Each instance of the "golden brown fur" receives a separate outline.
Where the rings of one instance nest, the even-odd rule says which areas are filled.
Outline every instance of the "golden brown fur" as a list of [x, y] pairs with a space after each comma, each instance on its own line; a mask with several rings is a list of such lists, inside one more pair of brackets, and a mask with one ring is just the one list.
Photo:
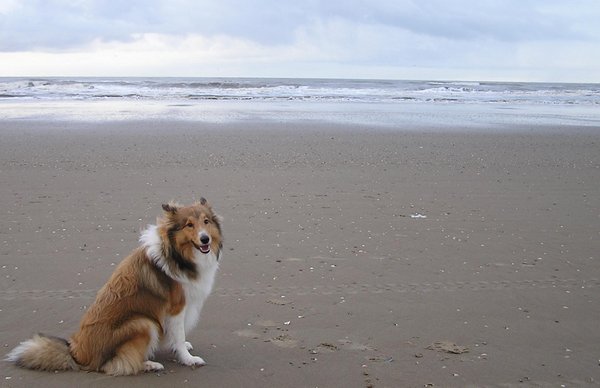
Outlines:
[[[156, 268], [147, 258], [143, 249], [139, 248], [119, 265], [105, 286], [100, 290], [94, 303], [82, 318], [79, 331], [72, 336], [70, 344], [71, 353], [78, 364], [85, 369], [98, 371], [111, 368], [104, 365], [116, 356], [128, 352], [129, 343], [144, 344], [144, 349], [149, 345], [150, 339], [148, 331], [154, 329], [158, 333], [162, 332], [162, 322], [165, 314], [172, 311], [180, 311], [183, 307], [184, 299], [181, 285]], [[136, 358], [131, 357], [130, 368], [133, 373], [142, 370], [145, 351]], [[105, 370], [108, 374], [115, 374], [110, 370]], [[97, 338], [105, 338], [101, 343]]]
[[[23, 343], [9, 354], [8, 359], [23, 367], [45, 370], [60, 370], [79, 369], [104, 372], [113, 375], [126, 375], [163, 366], [148, 361], [165, 333], [165, 319], [183, 314], [187, 299], [182, 282], [200, 281], [202, 270], [197, 260], [203, 260], [207, 249], [218, 259], [222, 245], [220, 221], [204, 199], [192, 206], [184, 207], [175, 204], [163, 205], [164, 215], [158, 219], [156, 230], [160, 254], [152, 257], [150, 245], [137, 248], [119, 264], [107, 282], [99, 291], [94, 302], [81, 319], [79, 330], [72, 335], [70, 341], [39, 335]], [[210, 244], [201, 241], [206, 234], [210, 235]]]

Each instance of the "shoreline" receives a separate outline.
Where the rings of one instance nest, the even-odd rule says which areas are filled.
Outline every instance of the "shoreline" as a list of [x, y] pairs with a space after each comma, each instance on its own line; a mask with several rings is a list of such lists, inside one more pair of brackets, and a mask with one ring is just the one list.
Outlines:
[[[2, 226], [0, 284], [0, 338], [6, 352], [36, 331], [66, 337], [76, 328], [81, 314], [119, 261], [136, 247], [140, 229], [155, 221], [162, 203], [173, 199], [185, 203], [204, 195], [224, 218], [224, 255], [213, 294], [209, 297], [198, 326], [187, 338], [209, 365], [195, 370], [173, 363], [165, 353], [156, 358], [166, 365], [166, 372], [127, 378], [127, 385], [200, 383], [218, 386], [448, 386], [591, 385], [600, 381], [597, 355], [600, 285], [600, 268], [598, 264], [600, 217], [600, 132], [597, 127], [518, 127], [511, 130], [392, 129], [326, 123], [268, 122], [250, 118], [245, 122], [216, 124], [182, 121], [127, 121], [107, 123], [2, 120], [0, 158]], [[7, 387], [27, 387], [43, 381], [46, 386], [90, 385], [109, 388], [123, 382], [100, 374], [31, 372], [4, 363], [0, 380]], [[455, 355], [431, 344], [446, 340], [469, 350]]]
[[305, 133], [321, 133], [325, 135], [329, 132], [342, 134], [361, 133], [376, 133], [402, 136], [407, 134], [420, 135], [481, 135], [506, 136], [549, 135], [554, 136], [585, 135], [594, 137], [600, 134], [600, 125], [557, 124], [487, 124], [479, 123], [468, 126], [452, 123], [442, 125], [431, 123], [418, 124], [414, 123], [379, 124], [373, 123], [357, 123], [330, 121], [320, 118], [305, 120], [296, 118], [279, 120], [264, 118], [250, 118], [221, 122], [170, 118], [156, 119], [148, 118], [115, 120], [117, 119], [87, 120], [31, 118], [13, 119], [0, 119], [2, 132], [30, 131], [70, 131], [75, 132], [105, 130], [109, 132], [119, 131], [161, 133], [188, 131], [222, 133], [242, 131], [281, 133], [297, 131]]
[[595, 105], [514, 104], [506, 103], [465, 103], [358, 102], [344, 101], [331, 102], [325, 101], [282, 101], [208, 100], [204, 101], [170, 100], [132, 100], [109, 99], [95, 100], [1, 101], [0, 106], [4, 109], [0, 119], [4, 122], [25, 121], [30, 122], [93, 123], [100, 124], [108, 122], [121, 123], [133, 123], [143, 121], [182, 122], [191, 125], [201, 124], [210, 125], [232, 125], [257, 122], [290, 125], [299, 124], [349, 126], [358, 126], [374, 128], [410, 130], [466, 130], [473, 131], [494, 129], [510, 132], [517, 128], [553, 128], [574, 127], [588, 128], [592, 131], [600, 127], [600, 115]]

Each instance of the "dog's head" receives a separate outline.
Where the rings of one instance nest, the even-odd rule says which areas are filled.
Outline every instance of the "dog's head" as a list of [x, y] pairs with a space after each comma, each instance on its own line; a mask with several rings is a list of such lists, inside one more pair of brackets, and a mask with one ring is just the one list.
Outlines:
[[222, 250], [221, 218], [212, 209], [205, 198], [201, 198], [201, 200], [189, 206], [182, 206], [175, 203], [162, 204], [163, 214], [159, 219], [158, 223], [160, 234], [163, 241], [164, 256], [173, 259], [180, 269], [196, 273], [194, 259], [197, 254], [208, 254], [212, 252], [218, 259]]

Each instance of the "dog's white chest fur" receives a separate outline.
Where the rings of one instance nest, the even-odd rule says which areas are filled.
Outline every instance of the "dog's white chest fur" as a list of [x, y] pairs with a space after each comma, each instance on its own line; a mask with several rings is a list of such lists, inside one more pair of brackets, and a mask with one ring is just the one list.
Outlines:
[[198, 321], [201, 310], [206, 299], [212, 290], [216, 273], [218, 268], [218, 263], [216, 255], [212, 252], [204, 254], [198, 252], [196, 255], [196, 263], [199, 267], [199, 278], [188, 282], [182, 283], [185, 295], [185, 332], [187, 333], [194, 328]]

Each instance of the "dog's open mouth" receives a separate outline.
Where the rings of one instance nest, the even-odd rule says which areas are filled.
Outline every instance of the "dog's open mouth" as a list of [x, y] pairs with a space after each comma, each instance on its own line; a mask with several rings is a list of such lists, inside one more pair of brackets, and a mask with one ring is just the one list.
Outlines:
[[205, 254], [209, 253], [210, 251], [210, 244], [205, 244], [199, 245], [193, 241], [192, 242], [193, 246], [202, 253]]

